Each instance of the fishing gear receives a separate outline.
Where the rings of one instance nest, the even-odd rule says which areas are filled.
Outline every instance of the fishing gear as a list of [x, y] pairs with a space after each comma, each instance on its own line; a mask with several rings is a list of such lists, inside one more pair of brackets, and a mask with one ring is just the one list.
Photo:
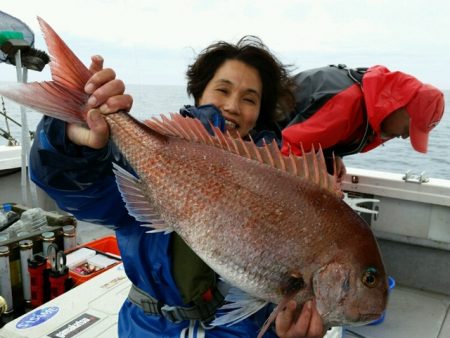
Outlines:
[[58, 296], [62, 294], [66, 291], [66, 286], [69, 275], [69, 270], [66, 264], [67, 261], [65, 253], [61, 250], [59, 250], [57, 245], [53, 243], [54, 244], [50, 244], [47, 250], [47, 258], [49, 261], [51, 266], [51, 270], [49, 275], [50, 289], [50, 299], [53, 299]]
[[28, 260], [32, 257], [33, 241], [28, 239], [27, 240], [23, 240], [19, 242], [20, 253], [20, 257], [21, 273], [22, 281], [23, 295], [25, 303], [30, 304], [31, 302], [31, 293], [30, 274], [28, 268]]
[[5, 55], [5, 61], [13, 65], [16, 65], [16, 56], [19, 51], [20, 53], [22, 66], [29, 69], [37, 71], [42, 71], [46, 64], [49, 63], [50, 59], [48, 55], [45, 51], [37, 50], [25, 40], [22, 32], [10, 31], [0, 31], [0, 49]]
[[8, 246], [0, 246], [0, 290], [2, 296], [6, 302], [6, 310], [2, 311], [6, 314], [12, 313], [14, 311], [13, 306], [13, 302], [10, 269], [10, 265], [9, 261], [10, 251]]
[[43, 304], [45, 300], [45, 293], [46, 285], [44, 276], [45, 274], [47, 259], [42, 255], [37, 254], [28, 259], [28, 269], [30, 277], [31, 297], [31, 307], [34, 308], [39, 306]]

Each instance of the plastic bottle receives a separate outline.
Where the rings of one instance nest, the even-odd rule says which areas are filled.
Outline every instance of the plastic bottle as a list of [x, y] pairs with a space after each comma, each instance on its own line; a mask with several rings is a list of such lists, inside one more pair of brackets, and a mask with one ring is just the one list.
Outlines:
[[64, 250], [69, 250], [75, 247], [76, 247], [77, 244], [76, 229], [74, 225], [66, 225], [61, 229], [63, 229], [64, 243]]
[[2, 212], [0, 214], [0, 231], [6, 230], [9, 227], [18, 220], [19, 220], [20, 217], [18, 213], [12, 210], [12, 205], [8, 203], [4, 203], [2, 208]]
[[3, 211], [5, 214], [7, 219], [7, 223], [8, 225], [13, 223], [19, 219], [20, 217], [20, 215], [16, 212], [12, 210], [12, 205], [8, 203], [5, 203], [3, 206]]
[[38, 229], [42, 229], [44, 226], [48, 225], [46, 216], [44, 211], [40, 208], [33, 208], [27, 210], [23, 212], [20, 218], [24, 224], [25, 228], [29, 231], [33, 231]]
[[0, 228], [4, 228], [2, 227], [6, 224], [7, 220], [6, 216], [3, 210], [3, 207], [0, 211]]
[[25, 302], [29, 304], [31, 301], [31, 293], [30, 274], [28, 270], [28, 258], [29, 260], [32, 256], [33, 241], [29, 240], [23, 240], [19, 242], [20, 252], [21, 270], [23, 293]]
[[55, 237], [54, 232], [48, 231], [50, 232], [45, 232], [41, 235], [43, 240], [42, 242], [43, 252], [42, 252], [44, 257], [47, 257], [47, 253], [49, 245], [53, 243], [55, 241]]
[[7, 314], [13, 312], [13, 302], [11, 282], [10, 271], [9, 257], [10, 253], [8, 246], [0, 246], [0, 292], [2, 296], [5, 300], [7, 304], [7, 310], [3, 313]]

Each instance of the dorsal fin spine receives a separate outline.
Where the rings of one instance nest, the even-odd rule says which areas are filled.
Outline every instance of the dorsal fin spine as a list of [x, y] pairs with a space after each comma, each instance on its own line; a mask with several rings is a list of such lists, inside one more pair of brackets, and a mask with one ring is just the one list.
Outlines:
[[[319, 166], [324, 167], [326, 167], [326, 162], [323, 153], [321, 145], [319, 143], [319, 149], [317, 153], [319, 158]], [[319, 171], [321, 172], [321, 182], [323, 182], [328, 188], [330, 187], [328, 178], [323, 171]]]
[[[310, 176], [309, 165], [308, 167], [307, 161], [303, 160], [302, 162], [305, 175], [305, 176], [309, 178]], [[304, 148], [302, 142], [300, 145], [302, 154], [305, 154]]]
[[161, 114], [162, 122], [161, 126], [166, 127], [170, 132], [171, 130], [172, 136], [178, 135], [177, 134], [177, 132], [175, 128], [169, 123], [168, 122], [170, 121], [165, 115]]
[[245, 144], [242, 138], [238, 138], [239, 142], [240, 143], [242, 147], [245, 152], [245, 155], [249, 158], [251, 158], [251, 156], [248, 149]]
[[204, 129], [204, 128], [200, 121], [197, 120], [196, 123], [193, 124], [193, 129], [198, 137], [202, 140], [203, 143], [207, 144], [208, 142], [207, 138], [205, 136], [203, 132], [202, 134], [202, 129]]
[[[221, 132], [219, 128], [215, 127], [213, 128], [214, 132], [217, 137], [222, 148], [222, 149], [227, 150], [231, 152], [231, 149], [228, 144], [223, 133]], [[213, 127], [212, 124], [211, 127]]]
[[312, 144], [311, 151], [309, 154], [309, 155], [312, 160], [313, 170], [314, 176], [314, 180], [316, 184], [318, 184], [320, 183], [320, 179], [318, 171], [317, 159], [315, 155], [315, 149], [314, 144]]
[[290, 153], [288, 159], [288, 160], [290, 164], [294, 175], [297, 175], [298, 173], [298, 167], [295, 162], [295, 159], [292, 153]]
[[261, 155], [258, 150], [257, 147], [254, 142], [250, 134], [249, 136], [251, 143], [250, 142], [249, 146], [252, 150], [254, 154], [255, 154], [254, 159], [260, 162], [260, 163], [264, 163], [264, 162]]
[[[275, 151], [279, 165], [279, 168], [284, 171], [286, 171], [286, 167], [282, 156], [281, 152], [277, 151]], [[273, 138], [271, 145], [273, 149], [278, 149], [278, 145], [274, 139]]]
[[228, 130], [227, 131], [226, 130], [227, 136], [230, 140], [233, 147], [234, 153], [239, 154], [239, 149], [237, 145], [236, 140], [233, 138], [232, 137]]
[[266, 153], [271, 165], [274, 166], [275, 166], [275, 163], [271, 152], [266, 143], [264, 141], [264, 150]]
[[206, 143], [210, 145], [214, 146], [216, 143], [211, 135], [207, 131], [205, 134], [204, 129], [206, 129], [202, 126], [200, 121], [198, 121], [199, 127], [200, 132], [204, 132], [203, 133], [206, 137], [207, 141]]
[[[182, 135], [183, 138], [187, 139], [188, 137], [184, 130], [181, 128], [180, 128], [179, 124], [170, 124], [171, 128], [171, 130], [173, 130], [175, 135]], [[162, 115], [164, 120], [164, 122], [170, 121], [166, 116]]]
[[178, 118], [178, 119], [181, 124], [183, 129], [188, 133], [191, 138], [197, 142], [200, 140], [198, 136], [195, 132], [195, 128], [184, 121], [187, 121], [178, 114], [172, 114], [171, 116], [174, 118]]

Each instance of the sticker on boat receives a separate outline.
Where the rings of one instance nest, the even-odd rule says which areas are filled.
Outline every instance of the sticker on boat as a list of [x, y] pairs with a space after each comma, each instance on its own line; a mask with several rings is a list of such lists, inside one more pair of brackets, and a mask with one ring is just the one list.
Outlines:
[[33, 327], [41, 324], [52, 318], [52, 317], [58, 313], [60, 307], [53, 306], [49, 307], [46, 307], [32, 312], [28, 314], [17, 323], [16, 326], [17, 329], [25, 329]]

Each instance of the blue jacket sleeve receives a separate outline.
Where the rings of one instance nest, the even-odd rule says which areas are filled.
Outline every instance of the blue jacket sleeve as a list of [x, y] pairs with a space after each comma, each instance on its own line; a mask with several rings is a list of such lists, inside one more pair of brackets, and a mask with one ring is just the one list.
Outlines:
[[180, 109], [180, 114], [185, 117], [197, 118], [203, 125], [208, 132], [212, 135], [215, 135], [210, 125], [212, 125], [218, 128], [223, 132], [225, 131], [225, 120], [220, 110], [215, 106], [211, 104], [199, 106], [198, 107], [187, 105]]
[[131, 221], [116, 185], [112, 167], [113, 162], [132, 172], [131, 168], [112, 142], [102, 149], [96, 150], [74, 144], [66, 139], [66, 123], [50, 117], [44, 117], [39, 124], [36, 131], [36, 136], [30, 154], [30, 174], [33, 181], [53, 198], [61, 209], [71, 213], [78, 219], [108, 225], [117, 225]]

